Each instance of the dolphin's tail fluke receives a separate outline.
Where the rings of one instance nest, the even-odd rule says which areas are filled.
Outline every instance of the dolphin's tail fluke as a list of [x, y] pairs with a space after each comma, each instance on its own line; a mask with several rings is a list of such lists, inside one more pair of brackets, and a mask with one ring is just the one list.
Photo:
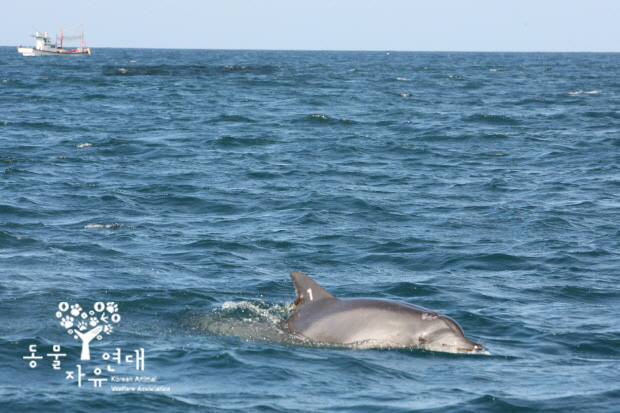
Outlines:
[[290, 275], [296, 290], [297, 298], [295, 304], [298, 308], [308, 303], [334, 297], [322, 287], [313, 280], [307, 275], [298, 271], [293, 271]]

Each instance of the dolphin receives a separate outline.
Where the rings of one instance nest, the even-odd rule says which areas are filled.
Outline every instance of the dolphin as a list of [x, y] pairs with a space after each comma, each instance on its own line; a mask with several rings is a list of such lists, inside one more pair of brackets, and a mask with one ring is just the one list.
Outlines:
[[462, 329], [457, 322], [450, 318], [424, 308], [406, 303], [372, 298], [337, 299], [307, 275], [297, 270], [290, 274], [298, 297], [294, 303], [295, 311], [282, 325], [283, 330], [296, 336], [318, 342], [348, 345], [354, 344], [357, 348], [389, 347], [415, 347], [435, 351], [458, 353], [472, 352], [485, 349], [484, 347], [466, 338]]

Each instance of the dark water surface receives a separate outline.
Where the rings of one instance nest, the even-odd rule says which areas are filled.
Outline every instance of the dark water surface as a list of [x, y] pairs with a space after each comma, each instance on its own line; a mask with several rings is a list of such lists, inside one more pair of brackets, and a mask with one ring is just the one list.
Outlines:
[[[620, 54], [551, 54], [219, 51], [99, 49], [87, 58], [22, 58], [14, 48], [0, 48], [0, 411], [8, 411], [440, 411], [617, 411], [620, 399]], [[295, 296], [288, 272], [304, 270], [338, 298], [371, 297], [403, 301], [436, 310], [457, 320], [470, 338], [489, 347], [489, 355], [460, 355], [417, 350], [353, 350], [295, 341], [278, 330]], [[81, 344], [59, 323], [69, 315], [58, 304], [80, 304], [87, 318], [74, 317], [73, 326], [91, 321], [96, 302], [117, 304], [120, 322], [105, 321], [113, 330], [90, 343], [91, 360], [80, 360]], [[144, 370], [138, 370], [125, 356], [144, 348]], [[62, 347], [61, 368], [54, 370], [54, 344]], [[37, 345], [37, 367], [29, 367], [30, 345]], [[121, 348], [122, 364], [102, 358]], [[85, 375], [78, 386], [78, 364]]]

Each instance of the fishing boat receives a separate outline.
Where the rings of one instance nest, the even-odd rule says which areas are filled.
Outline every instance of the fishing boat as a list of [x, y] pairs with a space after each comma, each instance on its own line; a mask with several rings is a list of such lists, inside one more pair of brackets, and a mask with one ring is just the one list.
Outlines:
[[[34, 36], [36, 40], [36, 43], [34, 47], [25, 47], [20, 45], [18, 48], [18, 52], [25, 56], [52, 56], [56, 55], [69, 56], [83, 56], [91, 53], [90, 48], [87, 48], [84, 39], [84, 31], [81, 32], [81, 36], [77, 35], [65, 36], [63, 33], [63, 29], [60, 29], [60, 34], [55, 43], [52, 43], [51, 37], [46, 32], [42, 33], [36, 32]], [[81, 42], [79, 46], [74, 48], [63, 48], [63, 41], [80, 40], [81, 38]], [[81, 26], [81, 24], [76, 31], [77, 32]]]

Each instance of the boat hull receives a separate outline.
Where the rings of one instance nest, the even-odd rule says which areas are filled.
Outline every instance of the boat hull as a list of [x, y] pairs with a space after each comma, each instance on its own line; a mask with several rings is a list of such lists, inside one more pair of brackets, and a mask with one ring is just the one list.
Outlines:
[[51, 51], [41, 50], [31, 47], [18, 47], [18, 52], [25, 56], [60, 56], [79, 56], [90, 55], [90, 49], [84, 49], [86, 50], [72, 52], [72, 51], [59, 50]]

